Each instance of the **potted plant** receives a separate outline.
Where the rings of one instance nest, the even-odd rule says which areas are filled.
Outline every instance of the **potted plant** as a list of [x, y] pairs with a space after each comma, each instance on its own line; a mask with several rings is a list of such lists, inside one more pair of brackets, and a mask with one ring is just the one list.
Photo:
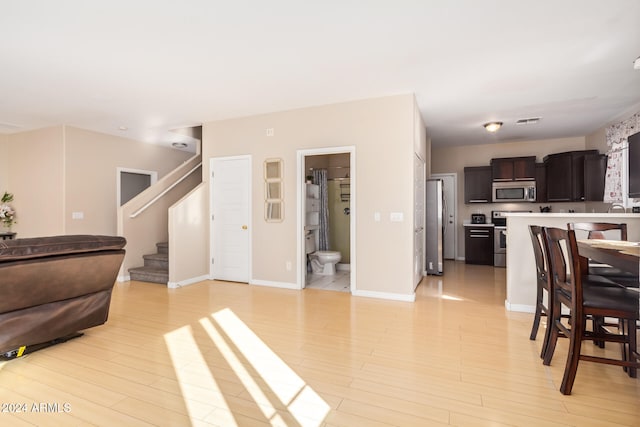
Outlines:
[[0, 201], [0, 222], [2, 226], [10, 231], [12, 226], [15, 222], [15, 211], [9, 203], [13, 201], [13, 194], [9, 193], [5, 191]]

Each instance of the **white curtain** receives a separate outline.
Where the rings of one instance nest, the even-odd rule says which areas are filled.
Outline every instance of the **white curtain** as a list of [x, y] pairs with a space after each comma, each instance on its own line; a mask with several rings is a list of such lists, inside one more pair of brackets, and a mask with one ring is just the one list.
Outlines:
[[628, 119], [610, 126], [606, 128], [606, 141], [608, 148], [608, 156], [607, 169], [605, 177], [605, 187], [604, 202], [613, 203], [619, 203], [623, 201], [622, 175], [623, 173], [623, 156], [622, 151], [628, 137], [629, 136], [640, 131], [640, 113], [637, 113]]

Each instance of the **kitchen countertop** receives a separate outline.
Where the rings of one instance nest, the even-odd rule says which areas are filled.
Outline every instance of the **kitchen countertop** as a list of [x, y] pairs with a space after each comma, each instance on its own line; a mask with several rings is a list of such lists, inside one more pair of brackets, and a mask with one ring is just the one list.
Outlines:
[[609, 217], [614, 218], [640, 218], [640, 214], [636, 213], [624, 213], [620, 212], [602, 213], [580, 213], [558, 212], [546, 213], [534, 212], [530, 213], [520, 212], [514, 212], [512, 213], [505, 213], [504, 216], [509, 217], [513, 216], [514, 217], [541, 218], [564, 218], [568, 217], [577, 218], [592, 218], [594, 217], [605, 218]]
[[569, 222], [603, 222], [626, 223], [628, 228], [628, 241], [640, 241], [640, 214], [634, 213], [573, 213], [563, 212], [561, 213], [506, 213], [507, 223], [507, 251], [506, 282], [507, 287], [505, 307], [512, 311], [535, 312], [536, 282], [535, 260], [532, 248], [531, 238], [528, 227], [533, 224], [546, 227], [554, 227], [566, 229]]

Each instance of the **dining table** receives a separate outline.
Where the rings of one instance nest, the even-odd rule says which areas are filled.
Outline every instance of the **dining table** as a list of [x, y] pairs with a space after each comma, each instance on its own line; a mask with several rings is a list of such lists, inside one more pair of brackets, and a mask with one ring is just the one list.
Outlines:
[[636, 275], [640, 274], [640, 242], [614, 240], [596, 239], [579, 239], [577, 243], [579, 255], [601, 263], [610, 265], [626, 272]]

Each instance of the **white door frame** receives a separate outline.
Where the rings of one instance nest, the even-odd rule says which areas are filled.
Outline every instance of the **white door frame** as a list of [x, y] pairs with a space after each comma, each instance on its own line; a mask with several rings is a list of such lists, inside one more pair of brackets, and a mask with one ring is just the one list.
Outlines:
[[143, 170], [139, 169], [121, 167], [117, 167], [116, 180], [117, 180], [116, 187], [117, 192], [116, 199], [116, 203], [118, 208], [122, 205], [120, 204], [121, 196], [121, 184], [122, 186], [121, 177], [121, 173], [131, 173], [150, 176], [150, 186], [152, 186], [157, 182], [158, 176], [158, 172], [156, 171]]
[[453, 183], [454, 215], [453, 233], [454, 249], [454, 260], [458, 260], [458, 201], [458, 190], [457, 173], [454, 172], [450, 173], [441, 173], [431, 174], [430, 178], [434, 178], [453, 177]]
[[356, 274], [357, 270], [356, 265], [356, 216], [357, 212], [356, 205], [356, 180], [357, 176], [356, 171], [356, 151], [355, 146], [341, 146], [339, 147], [330, 147], [311, 149], [297, 150], [297, 192], [298, 196], [297, 211], [297, 251], [298, 255], [297, 270], [297, 286], [299, 290], [305, 288], [306, 274], [306, 259], [305, 242], [304, 223], [306, 204], [306, 194], [305, 179], [307, 174], [305, 170], [305, 156], [349, 153], [350, 157], [350, 259], [350, 290], [352, 294], [357, 290]]
[[212, 260], [214, 249], [214, 245], [215, 237], [212, 223], [214, 199], [213, 194], [213, 184], [211, 180], [213, 179], [214, 165], [214, 161], [237, 160], [249, 160], [248, 177], [249, 192], [248, 209], [249, 225], [248, 230], [249, 235], [248, 240], [248, 284], [252, 283], [253, 279], [252, 272], [252, 232], [253, 228], [252, 191], [252, 155], [239, 155], [237, 156], [226, 156], [210, 158], [209, 163], [209, 227], [210, 236], [209, 240], [210, 244], [209, 249], [209, 279], [214, 280], [214, 272]]

